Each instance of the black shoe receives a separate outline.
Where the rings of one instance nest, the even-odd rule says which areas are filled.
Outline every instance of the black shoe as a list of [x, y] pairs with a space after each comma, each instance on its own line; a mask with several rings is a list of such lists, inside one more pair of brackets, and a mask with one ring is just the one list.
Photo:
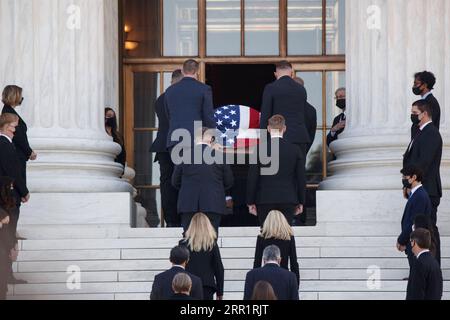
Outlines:
[[10, 276], [7, 281], [8, 284], [17, 285], [23, 284], [27, 284], [28, 282], [29, 281], [18, 279], [17, 280], [14, 276]]

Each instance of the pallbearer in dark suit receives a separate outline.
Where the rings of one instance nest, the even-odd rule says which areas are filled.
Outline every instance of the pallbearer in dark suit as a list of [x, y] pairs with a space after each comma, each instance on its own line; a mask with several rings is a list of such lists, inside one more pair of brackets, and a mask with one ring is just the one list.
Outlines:
[[[258, 164], [250, 166], [247, 190], [247, 202], [251, 213], [258, 216], [261, 226], [263, 226], [266, 218], [270, 211], [275, 210], [281, 211], [285, 216], [288, 222], [292, 223], [294, 216], [302, 213], [305, 199], [305, 187], [306, 183], [305, 174], [305, 160], [304, 155], [298, 146], [292, 144], [284, 138], [286, 127], [284, 118], [280, 115], [275, 115], [269, 121], [269, 131], [271, 136], [271, 140], [268, 145], [268, 153], [273, 159], [269, 165], [263, 164], [260, 160]], [[278, 171], [274, 174], [268, 175], [262, 171], [268, 167], [273, 166], [276, 161], [279, 161]], [[271, 150], [275, 146], [279, 146], [279, 150]]]
[[[13, 114], [8, 113], [0, 115], [0, 176], [10, 177], [13, 181], [13, 186], [12, 195], [15, 201], [15, 208], [10, 210], [10, 224], [8, 228], [12, 240], [13, 238], [15, 245], [18, 241], [16, 234], [19, 217], [20, 207], [21, 203], [27, 203], [30, 197], [24, 178], [22, 174], [20, 161], [15, 147], [13, 143], [13, 139], [16, 128], [18, 124], [19, 118]], [[12, 261], [10, 262], [9, 275], [8, 283], [13, 284], [27, 283], [25, 281], [16, 279], [13, 275], [12, 266]]]
[[[307, 130], [310, 137], [310, 142], [307, 146], [306, 154], [308, 154], [315, 140], [316, 135], [317, 131], [317, 123], [318, 125], [317, 113], [316, 108], [313, 106], [307, 101], [305, 107], [305, 118]], [[305, 87], [305, 83], [303, 79], [299, 77], [294, 78], [294, 80], [298, 83]]]
[[305, 155], [309, 144], [312, 142], [306, 126], [305, 112], [305, 108], [307, 101], [307, 94], [305, 88], [297, 82], [293, 80], [293, 69], [291, 64], [286, 61], [276, 64], [276, 71], [275, 75], [277, 79], [274, 83], [267, 85], [264, 92], [261, 113], [261, 129], [266, 129], [270, 118], [275, 115], [282, 115], [286, 120], [287, 130], [285, 138], [290, 142], [299, 146]]
[[[433, 90], [436, 83], [436, 79], [433, 73], [427, 71], [423, 71], [415, 74], [414, 78], [415, 78], [413, 89], [412, 89], [414, 94], [420, 96], [430, 105], [433, 116], [432, 118], [434, 127], [435, 126], [439, 131], [440, 125], [441, 109], [439, 103], [432, 93], [431, 91]], [[418, 131], [418, 127], [413, 124], [412, 129], [411, 127], [412, 139]]]
[[411, 234], [411, 244], [412, 250], [415, 256], [415, 260], [413, 265], [411, 274], [408, 283], [406, 300], [441, 300], [443, 291], [443, 280], [441, 268], [434, 257], [430, 253], [431, 238], [429, 230], [419, 228]]
[[184, 63], [183, 70], [184, 78], [178, 83], [170, 87], [166, 92], [164, 101], [169, 122], [169, 128], [167, 140], [167, 147], [170, 149], [182, 140], [172, 141], [172, 135], [176, 129], [184, 129], [190, 132], [191, 141], [184, 141], [187, 145], [192, 147], [194, 136], [194, 126], [195, 122], [201, 122], [199, 127], [216, 128], [216, 122], [214, 116], [214, 111], [212, 93], [212, 88], [198, 81], [199, 64], [193, 60], [189, 60]]
[[204, 300], [213, 300], [215, 293], [218, 300], [222, 300], [224, 293], [224, 270], [219, 247], [217, 244], [217, 234], [207, 216], [202, 213], [197, 213], [193, 218], [188, 230], [187, 230], [185, 239], [180, 242], [180, 245], [184, 245], [189, 249], [191, 257], [187, 265], [186, 270], [201, 278], [203, 286], [203, 292]]
[[404, 168], [401, 172], [403, 175], [403, 186], [411, 190], [408, 201], [406, 205], [401, 223], [401, 233], [397, 241], [397, 248], [398, 250], [406, 253], [408, 258], [410, 269], [411, 269], [413, 263], [414, 257], [409, 241], [415, 219], [419, 215], [425, 215], [431, 218], [432, 207], [430, 199], [428, 194], [422, 185], [423, 175], [421, 170], [413, 166], [409, 166]]
[[252, 296], [256, 284], [260, 281], [265, 281], [271, 284], [272, 287], [278, 300], [299, 300], [299, 288], [295, 274], [280, 267], [281, 255], [280, 250], [276, 245], [272, 245], [265, 248], [263, 255], [263, 259], [264, 267], [253, 270], [247, 273], [244, 292], [244, 300], [250, 300]]
[[173, 265], [172, 268], [155, 276], [150, 297], [151, 300], [170, 300], [175, 293], [173, 289], [173, 280], [177, 274], [184, 273], [188, 275], [192, 282], [192, 289], [190, 292], [191, 297], [196, 300], [203, 300], [203, 294], [202, 283], [200, 278], [186, 271], [186, 266], [190, 258], [190, 252], [185, 246], [177, 246], [172, 249], [170, 255], [170, 261]]
[[28, 160], [37, 160], [37, 155], [32, 149], [29, 144], [27, 133], [27, 126], [26, 124], [16, 111], [15, 108], [21, 105], [24, 99], [22, 95], [23, 88], [13, 85], [5, 87], [2, 96], [2, 101], [4, 105], [2, 112], [2, 114], [9, 113], [18, 116], [19, 120], [18, 124], [13, 141], [16, 148], [19, 160], [21, 173], [25, 182], [26, 182], [26, 165]]
[[[214, 133], [206, 128], [202, 129], [197, 133], [196, 146], [191, 150], [186, 149], [184, 155], [187, 157], [183, 163], [176, 166], [172, 180], [173, 186], [179, 190], [178, 207], [178, 213], [181, 214], [181, 223], [185, 232], [188, 229], [192, 218], [197, 212], [203, 212], [210, 218], [211, 222], [218, 233], [222, 215], [226, 214], [226, 195], [225, 190], [230, 189], [233, 185], [234, 178], [230, 167], [225, 164], [220, 164], [220, 162], [224, 163], [224, 156], [211, 147], [214, 139]], [[209, 160], [214, 160], [214, 158], [218, 160], [214, 162], [209, 164]]]
[[442, 154], [443, 143], [442, 138], [437, 128], [432, 124], [432, 112], [431, 107], [424, 99], [413, 103], [411, 120], [419, 129], [409, 145], [404, 156], [403, 167], [412, 166], [420, 168], [423, 172], [423, 185], [430, 197], [432, 208], [431, 218], [434, 228], [434, 232], [436, 239], [436, 258], [440, 264], [440, 240], [439, 231], [437, 227], [437, 212], [442, 196], [442, 189], [440, 173], [440, 169]]
[[[160, 168], [160, 184], [162, 208], [167, 227], [180, 227], [181, 223], [180, 218], [177, 212], [178, 190], [172, 186], [172, 178], [174, 167], [170, 154], [167, 148], [167, 144], [169, 128], [169, 121], [165, 107], [165, 92], [157, 99], [155, 107], [159, 123], [159, 127], [156, 139], [151, 147], [150, 152], [152, 153], [156, 153], [155, 161], [159, 162]], [[172, 75], [172, 80], [171, 84], [174, 85], [182, 80], [183, 76], [181, 70], [176, 70]]]
[[340, 88], [335, 92], [336, 106], [343, 112], [335, 117], [330, 133], [327, 136], [327, 145], [330, 146], [332, 142], [338, 140], [340, 134], [344, 132], [346, 124], [346, 116], [345, 112], [346, 108], [346, 88]]

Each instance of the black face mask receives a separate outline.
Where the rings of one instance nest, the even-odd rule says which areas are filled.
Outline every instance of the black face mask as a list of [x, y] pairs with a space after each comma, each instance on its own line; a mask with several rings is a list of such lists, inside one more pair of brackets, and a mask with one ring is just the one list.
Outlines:
[[412, 184], [410, 182], [409, 184], [409, 179], [402, 179], [402, 183], [404, 188], [410, 189], [412, 188]]
[[117, 124], [116, 126], [116, 118], [114, 117], [112, 118], [105, 118], [105, 124], [107, 127], [116, 128]]
[[411, 117], [411, 121], [414, 125], [418, 126], [421, 121], [419, 118], [419, 115], [412, 114]]
[[422, 90], [419, 88], [422, 86], [417, 86], [419, 87], [413, 87], [412, 90], [414, 94], [420, 96], [418, 95], [422, 95]]
[[339, 109], [344, 110], [346, 109], [346, 99], [339, 99], [336, 101], [336, 105]]

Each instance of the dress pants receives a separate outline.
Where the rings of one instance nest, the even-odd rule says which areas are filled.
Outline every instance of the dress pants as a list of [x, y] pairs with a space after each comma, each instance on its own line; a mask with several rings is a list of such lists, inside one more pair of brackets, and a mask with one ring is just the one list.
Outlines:
[[217, 291], [213, 288], [208, 286], [204, 286], [203, 289], [203, 300], [206, 301], [210, 301], [214, 300], [214, 295], [216, 292]]
[[161, 175], [160, 181], [161, 195], [162, 209], [164, 213], [164, 219], [166, 223], [167, 227], [180, 227], [181, 225], [180, 217], [177, 212], [178, 190], [172, 186], [172, 177], [174, 170], [174, 165], [171, 159], [170, 153], [157, 153], [155, 160], [159, 162]]
[[260, 204], [262, 205], [257, 205], [257, 209], [258, 217], [260, 224], [261, 227], [263, 227], [265, 221], [269, 213], [273, 210], [277, 210], [283, 213], [283, 214], [286, 218], [290, 226], [291, 225], [292, 225], [296, 208], [296, 205], [288, 204]]
[[[219, 236], [219, 229], [221, 222], [222, 215], [214, 213], [205, 213], [206, 215], [210, 220], [217, 233], [217, 236]], [[185, 234], [189, 228], [191, 221], [193, 217], [196, 213], [182, 213], [181, 216], [181, 224], [183, 228]]]
[[436, 259], [438, 262], [440, 266], [441, 264], [441, 244], [439, 230], [437, 226], [437, 214], [438, 208], [440, 204], [440, 197], [430, 197], [430, 198], [432, 205], [432, 209], [431, 220], [432, 222], [434, 235], [436, 243]]

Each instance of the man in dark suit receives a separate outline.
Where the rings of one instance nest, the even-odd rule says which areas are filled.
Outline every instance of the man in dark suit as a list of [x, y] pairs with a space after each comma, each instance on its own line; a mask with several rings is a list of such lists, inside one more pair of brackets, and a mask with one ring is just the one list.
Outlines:
[[346, 88], [340, 88], [335, 92], [336, 106], [343, 112], [335, 117], [331, 130], [327, 136], [327, 145], [330, 146], [332, 142], [338, 140], [340, 134], [344, 132], [346, 125], [346, 113], [345, 115], [346, 107]]
[[[439, 130], [440, 126], [441, 109], [439, 103], [432, 93], [431, 91], [433, 90], [436, 83], [436, 79], [433, 73], [427, 71], [423, 71], [415, 74], [414, 79], [415, 77], [414, 85], [412, 90], [415, 95], [421, 96], [422, 100], [424, 100], [430, 105], [433, 117], [432, 118], [434, 126]], [[412, 136], [411, 134], [412, 139], [418, 131], [418, 127], [413, 124], [411, 130]]]
[[[167, 227], [180, 227], [181, 225], [180, 218], [177, 212], [178, 191], [172, 185], [171, 181], [174, 169], [174, 165], [167, 147], [168, 134], [169, 130], [169, 121], [165, 107], [165, 92], [156, 101], [155, 109], [159, 122], [159, 129], [155, 140], [151, 147], [150, 152], [152, 153], [156, 153], [155, 162], [159, 162], [160, 168], [160, 184], [162, 208]], [[172, 75], [172, 85], [178, 83], [183, 77], [181, 70], [176, 70]]]
[[[18, 154], [16, 148], [13, 143], [14, 134], [19, 120], [18, 116], [10, 113], [5, 113], [0, 116], [0, 176], [7, 176], [14, 180], [13, 186], [14, 186], [13, 194], [16, 200], [16, 207], [14, 211], [10, 216], [11, 219], [9, 229], [11, 233], [11, 238], [17, 243], [16, 235], [21, 203], [27, 203], [30, 197], [24, 177], [21, 170], [21, 166]], [[22, 284], [27, 282], [25, 281], [16, 279], [13, 274], [12, 269], [12, 261], [10, 267], [10, 274], [8, 279], [8, 283], [13, 284]]]
[[410, 244], [410, 236], [415, 219], [419, 215], [425, 215], [431, 218], [432, 205], [428, 194], [422, 185], [423, 173], [419, 168], [412, 166], [404, 167], [401, 172], [403, 175], [403, 186], [411, 190], [408, 201], [405, 208], [401, 224], [401, 233], [397, 241], [397, 249], [402, 252], [406, 252], [408, 259], [411, 270], [414, 260], [414, 256]]
[[282, 115], [286, 120], [287, 127], [286, 140], [299, 146], [305, 155], [309, 144], [312, 142], [306, 126], [305, 111], [307, 96], [305, 88], [297, 82], [293, 80], [293, 69], [291, 64], [285, 60], [276, 65], [276, 71], [275, 75], [277, 79], [274, 83], [267, 85], [264, 92], [261, 113], [261, 129], [266, 129], [268, 125], [268, 120], [275, 115]]
[[[305, 107], [305, 118], [307, 130], [310, 137], [310, 142], [307, 146], [306, 154], [308, 154], [315, 140], [316, 135], [317, 131], [317, 127], [318, 123], [317, 114], [316, 108], [313, 106], [307, 101]], [[294, 78], [294, 80], [298, 83], [305, 87], [305, 83], [303, 79], [299, 77]]]
[[278, 299], [282, 301], [291, 300], [299, 300], [299, 289], [297, 279], [295, 274], [280, 267], [281, 257], [280, 249], [277, 246], [273, 245], [268, 247], [264, 250], [263, 259], [264, 267], [253, 270], [247, 273], [245, 284], [244, 296], [244, 300], [251, 300], [255, 286], [260, 281], [265, 281], [271, 284]]
[[[199, 64], [194, 60], [189, 60], [184, 63], [183, 70], [184, 79], [169, 88], [166, 92], [164, 101], [166, 108], [167, 116], [169, 120], [169, 128], [167, 140], [167, 148], [171, 149], [183, 140], [183, 145], [191, 148], [193, 144], [195, 131], [194, 127], [196, 122], [199, 122], [198, 127], [216, 128], [216, 122], [214, 117], [214, 113], [212, 93], [212, 88], [198, 81], [198, 76]], [[180, 129], [186, 130], [190, 133], [189, 141], [184, 141], [189, 137], [180, 138], [176, 136], [172, 137], [173, 133]]]
[[[258, 217], [262, 227], [269, 212], [273, 210], [278, 210], [282, 212], [290, 224], [293, 222], [293, 218], [303, 212], [303, 206], [305, 199], [305, 158], [303, 153], [298, 146], [292, 144], [283, 137], [286, 131], [286, 123], [284, 117], [280, 115], [275, 115], [269, 121], [269, 125], [268, 129], [271, 136], [271, 141], [268, 145], [268, 152], [272, 160], [271, 166], [274, 162], [278, 160], [279, 166], [277, 173], [273, 175], [265, 175], [262, 171], [267, 165], [262, 164], [260, 160], [258, 164], [250, 166], [247, 190], [247, 200], [250, 212]], [[278, 147], [278, 149], [271, 149]]]
[[178, 207], [178, 213], [181, 214], [181, 223], [184, 230], [186, 232], [194, 215], [199, 212], [205, 213], [218, 233], [222, 215], [226, 214], [226, 195], [225, 190], [230, 189], [233, 185], [234, 178], [230, 167], [224, 163], [224, 155], [212, 148], [215, 131], [204, 128], [197, 132], [196, 144], [192, 150], [186, 149], [183, 162], [175, 167], [172, 182], [174, 187], [179, 190]]
[[413, 104], [412, 111], [411, 120], [419, 129], [409, 145], [404, 156], [403, 167], [412, 165], [419, 168], [423, 171], [423, 185], [430, 197], [432, 208], [431, 218], [436, 239], [436, 258], [440, 265], [440, 240], [439, 231], [437, 227], [437, 212], [442, 196], [442, 189], [440, 173], [440, 169], [442, 154], [443, 143], [442, 138], [437, 128], [432, 123], [432, 113], [431, 106], [424, 100], [419, 100]]
[[150, 297], [151, 300], [169, 300], [173, 297], [175, 293], [173, 290], [173, 281], [176, 275], [180, 273], [185, 273], [191, 278], [192, 284], [191, 297], [197, 300], [203, 300], [203, 289], [201, 279], [194, 275], [189, 273], [185, 269], [190, 257], [189, 250], [184, 246], [177, 246], [172, 249], [170, 255], [170, 261], [173, 265], [172, 268], [155, 276]]
[[412, 269], [407, 288], [407, 295], [406, 300], [441, 300], [443, 291], [443, 280], [441, 268], [434, 257], [430, 254], [431, 236], [428, 230], [419, 228], [411, 234], [411, 244], [412, 250], [415, 256], [415, 260]]

